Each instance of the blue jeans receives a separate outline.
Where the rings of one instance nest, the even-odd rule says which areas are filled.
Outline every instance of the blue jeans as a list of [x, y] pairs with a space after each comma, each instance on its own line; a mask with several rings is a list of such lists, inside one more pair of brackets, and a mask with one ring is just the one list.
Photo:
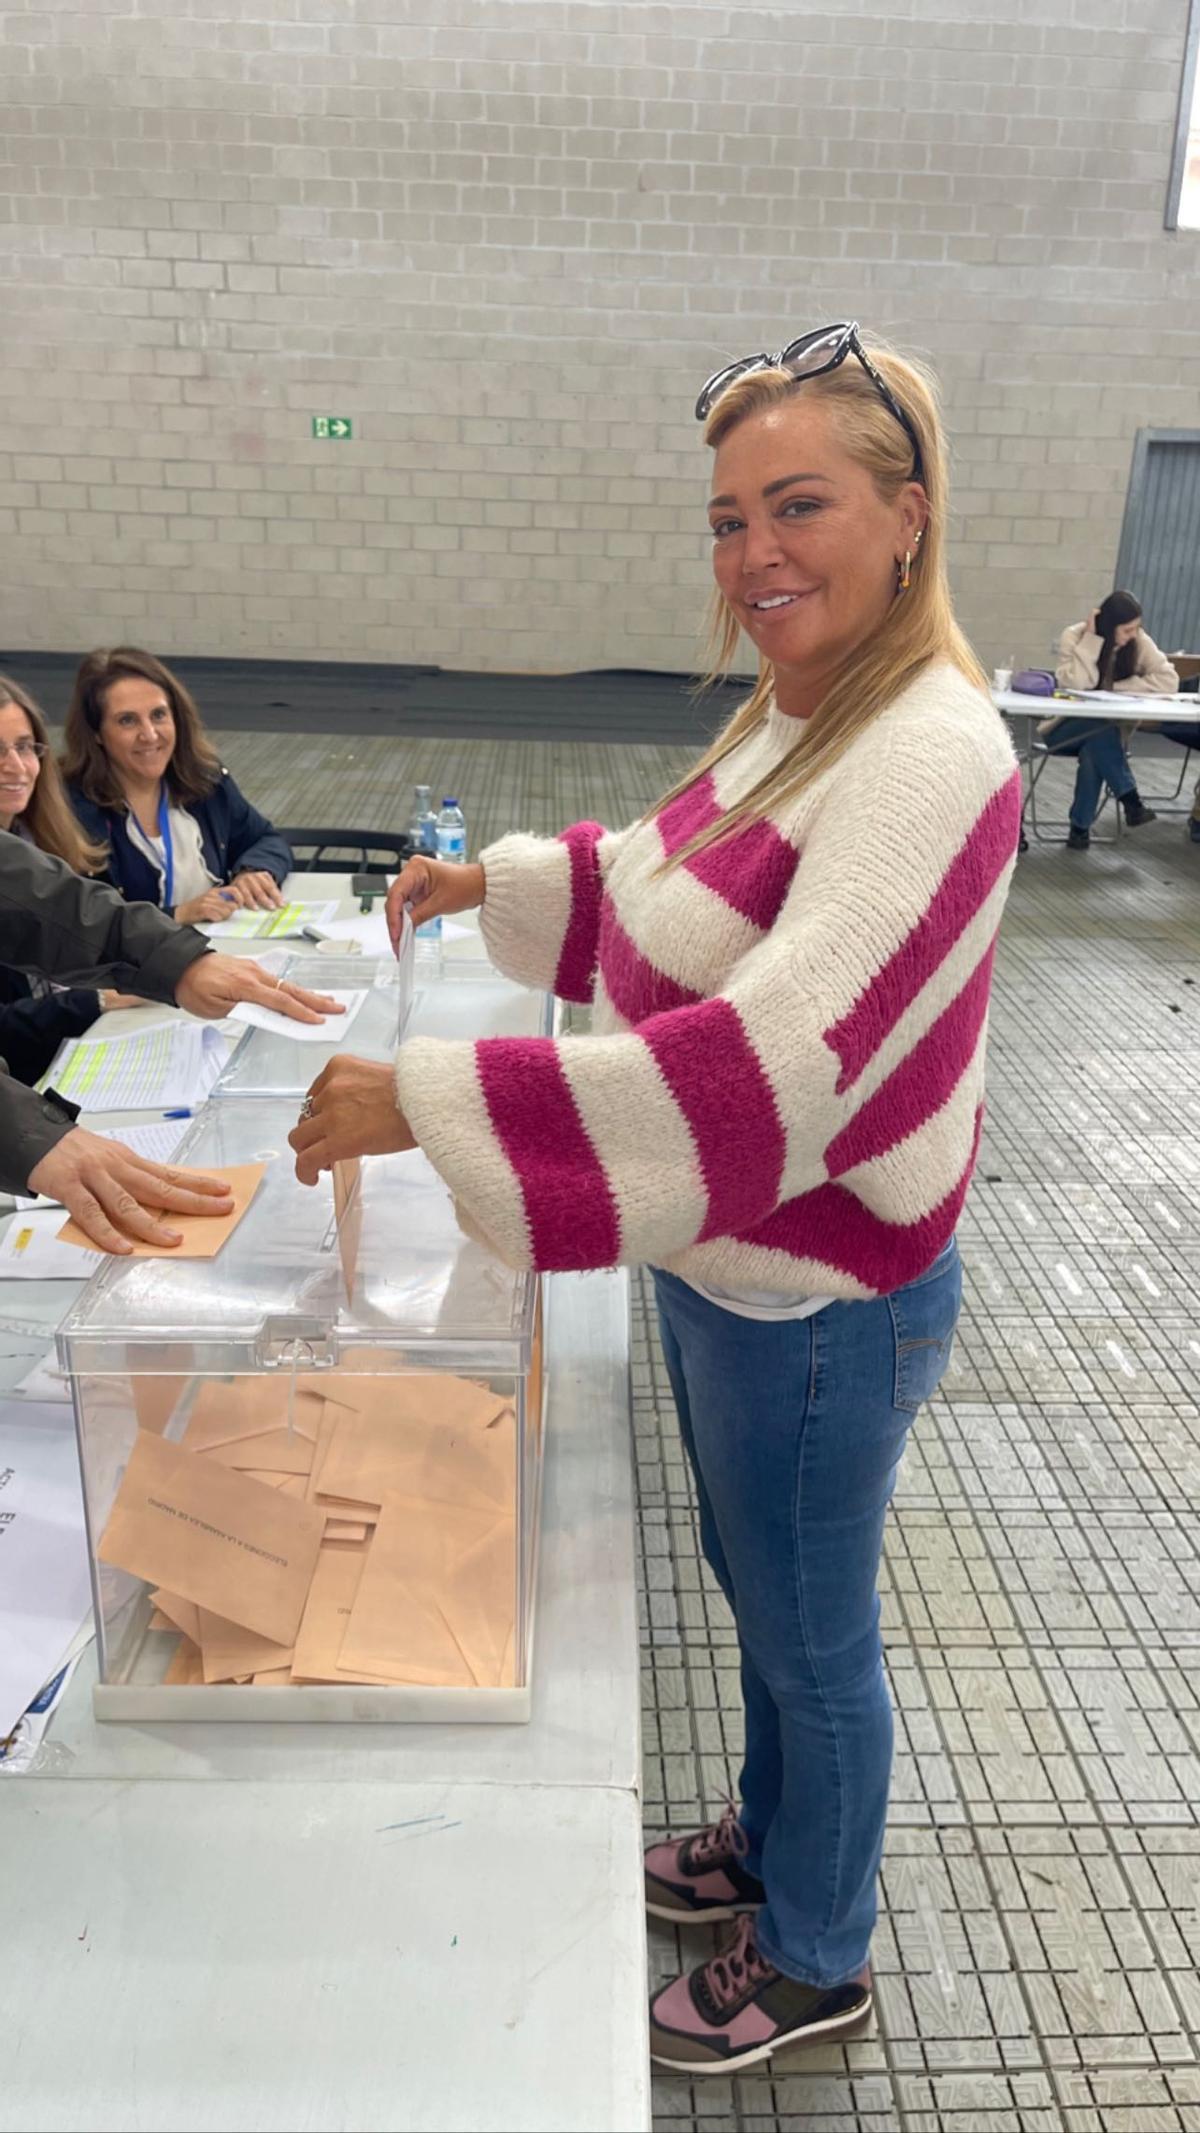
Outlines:
[[1080, 830], [1089, 830], [1100, 808], [1103, 789], [1106, 783], [1118, 800], [1137, 791], [1137, 787], [1119, 729], [1114, 723], [1097, 728], [1094, 721], [1081, 717], [1062, 719], [1045, 739], [1049, 753], [1078, 757], [1075, 789], [1069, 813], [1070, 825]]
[[765, 1882], [767, 1902], [757, 1921], [758, 1944], [776, 1968], [813, 1986], [831, 1987], [855, 1976], [866, 1962], [875, 1918], [893, 1746], [892, 1713], [884, 1675], [876, 1587], [885, 1517], [909, 1427], [946, 1368], [961, 1300], [961, 1268], [953, 1242], [923, 1277], [881, 1300], [834, 1304], [807, 1320], [764, 1323], [732, 1315], [668, 1273], [655, 1272], [663, 1349], [697, 1490], [702, 1549], [734, 1613], [739, 1638], [746, 1735], [740, 1818], [749, 1845], [745, 1866]]

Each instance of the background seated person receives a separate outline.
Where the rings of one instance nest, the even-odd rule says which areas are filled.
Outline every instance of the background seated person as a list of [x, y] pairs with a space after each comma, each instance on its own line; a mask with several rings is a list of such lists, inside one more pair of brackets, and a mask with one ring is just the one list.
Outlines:
[[[1142, 606], [1129, 591], [1113, 590], [1085, 622], [1068, 627], [1061, 636], [1055, 677], [1060, 688], [1144, 695], [1177, 693], [1179, 680], [1173, 667], [1141, 626]], [[1038, 728], [1050, 752], [1079, 759], [1069, 819], [1068, 849], [1087, 849], [1091, 830], [1106, 783], [1123, 808], [1127, 826], [1134, 829], [1157, 819], [1140, 798], [1121, 729], [1115, 724], [1098, 725], [1085, 716], [1048, 719]]]
[[[0, 831], [10, 832], [42, 851], [63, 860], [75, 873], [91, 873], [103, 862], [103, 853], [86, 841], [69, 806], [50, 747], [45, 721], [33, 698], [8, 677], [0, 676]], [[86, 1032], [106, 1008], [143, 1004], [133, 997], [91, 987], [60, 989], [12, 967], [0, 965], [0, 1058], [13, 1078], [32, 1087], [48, 1068], [62, 1042]]]
[[90, 652], [79, 667], [67, 716], [62, 766], [74, 812], [88, 837], [108, 850], [103, 876], [129, 900], [155, 903], [184, 923], [206, 923], [229, 916], [238, 905], [265, 909], [283, 903], [280, 886], [293, 865], [291, 850], [266, 817], [251, 806], [217, 756], [189, 692], [164, 664], [142, 649], [122, 647]]

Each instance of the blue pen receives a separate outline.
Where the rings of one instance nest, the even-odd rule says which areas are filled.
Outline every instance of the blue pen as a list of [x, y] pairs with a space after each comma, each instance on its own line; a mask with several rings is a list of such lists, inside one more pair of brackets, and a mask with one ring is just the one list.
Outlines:
[[164, 1111], [162, 1115], [165, 1120], [177, 1120], [191, 1118], [195, 1114], [190, 1107], [184, 1107]]

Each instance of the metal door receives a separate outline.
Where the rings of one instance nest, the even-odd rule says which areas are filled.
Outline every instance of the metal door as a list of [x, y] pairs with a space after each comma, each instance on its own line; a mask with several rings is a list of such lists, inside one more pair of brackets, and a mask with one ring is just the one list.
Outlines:
[[1152, 430], [1139, 430], [1136, 440], [1114, 583], [1133, 592], [1142, 603], [1148, 632], [1164, 652], [1200, 650], [1200, 430]]

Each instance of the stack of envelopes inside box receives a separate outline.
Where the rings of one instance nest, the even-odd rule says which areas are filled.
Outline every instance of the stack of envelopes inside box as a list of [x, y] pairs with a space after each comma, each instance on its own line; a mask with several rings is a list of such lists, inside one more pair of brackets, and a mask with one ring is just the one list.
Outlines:
[[156, 1611], [150, 1625], [179, 1639], [163, 1678], [168, 1683], [231, 1682], [507, 1687], [514, 1683], [516, 1618], [515, 1421], [511, 1397], [472, 1380], [440, 1373], [359, 1375], [335, 1371], [201, 1382], [179, 1441], [140, 1428], [98, 1549], [101, 1560], [152, 1584]]

